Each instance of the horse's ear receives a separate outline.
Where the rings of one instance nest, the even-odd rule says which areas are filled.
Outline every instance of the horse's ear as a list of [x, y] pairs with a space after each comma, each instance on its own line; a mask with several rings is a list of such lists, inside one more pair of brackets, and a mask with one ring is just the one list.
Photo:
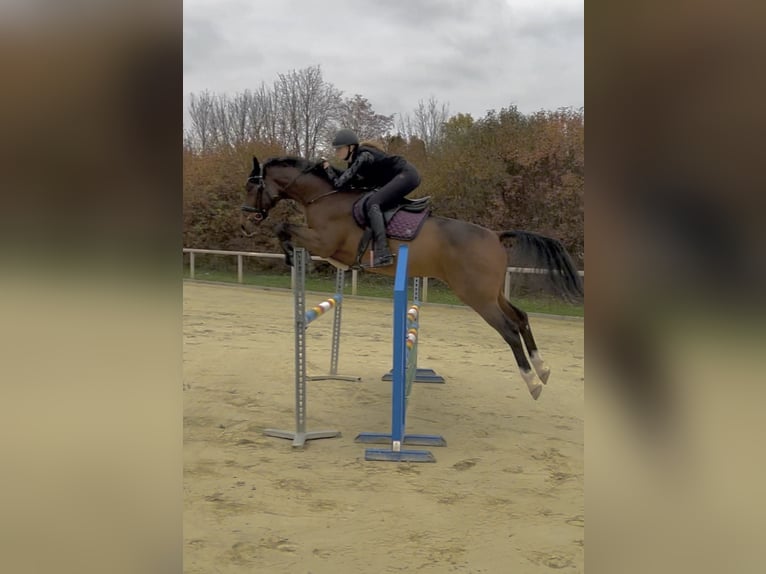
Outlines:
[[260, 173], [260, 166], [256, 156], [253, 156], [253, 171], [259, 173]]

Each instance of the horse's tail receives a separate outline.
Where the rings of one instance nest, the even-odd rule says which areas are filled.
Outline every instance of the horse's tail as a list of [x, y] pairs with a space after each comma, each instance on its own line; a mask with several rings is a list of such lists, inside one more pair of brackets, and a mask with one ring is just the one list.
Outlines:
[[515, 240], [513, 243], [515, 248], [519, 249], [522, 256], [531, 255], [535, 265], [539, 265], [550, 271], [547, 276], [551, 285], [558, 295], [570, 300], [581, 301], [584, 295], [583, 283], [577, 270], [569, 254], [560, 242], [552, 238], [525, 231], [513, 230], [498, 232], [499, 239], [511, 238]]

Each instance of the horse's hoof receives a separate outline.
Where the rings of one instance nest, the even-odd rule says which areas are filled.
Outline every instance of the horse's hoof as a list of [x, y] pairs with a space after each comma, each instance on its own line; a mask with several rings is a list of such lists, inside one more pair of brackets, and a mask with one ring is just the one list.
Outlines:
[[543, 382], [541, 383], [546, 384], [550, 375], [550, 368], [541, 358], [537, 351], [533, 351], [530, 356], [531, 361], [538, 378]]
[[542, 391], [543, 387], [542, 385], [537, 385], [537, 386], [531, 389], [530, 390], [532, 396], [534, 400], [538, 399]]

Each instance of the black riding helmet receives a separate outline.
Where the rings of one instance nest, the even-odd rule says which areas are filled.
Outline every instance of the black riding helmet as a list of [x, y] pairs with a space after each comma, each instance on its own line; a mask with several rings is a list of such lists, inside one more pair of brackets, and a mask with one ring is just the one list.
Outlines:
[[349, 129], [341, 129], [336, 133], [334, 138], [332, 142], [332, 146], [336, 148], [347, 145], [359, 145], [359, 139], [355, 132]]

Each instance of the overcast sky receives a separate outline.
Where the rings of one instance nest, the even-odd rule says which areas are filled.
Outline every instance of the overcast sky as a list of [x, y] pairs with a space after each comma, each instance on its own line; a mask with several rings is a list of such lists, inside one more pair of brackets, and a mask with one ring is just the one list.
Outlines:
[[227, 94], [257, 88], [263, 80], [270, 85], [280, 73], [320, 64], [325, 79], [349, 96], [359, 93], [369, 99], [378, 114], [410, 113], [420, 100], [432, 96], [449, 105], [451, 113], [471, 113], [477, 119], [490, 110], [515, 105], [523, 112], [584, 105], [583, 0], [184, 0], [184, 103], [187, 108], [189, 92], [208, 91]]

